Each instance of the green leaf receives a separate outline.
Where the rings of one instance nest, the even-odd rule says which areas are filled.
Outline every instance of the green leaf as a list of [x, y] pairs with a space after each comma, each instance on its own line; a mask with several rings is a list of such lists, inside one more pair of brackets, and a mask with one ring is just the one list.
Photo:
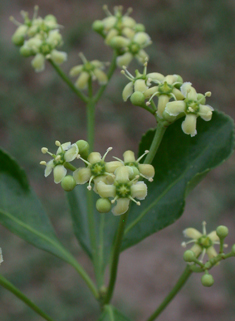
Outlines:
[[[79, 242], [82, 247], [86, 252], [91, 259], [92, 257], [92, 250], [90, 240], [88, 224], [87, 205], [86, 195], [87, 191], [87, 185], [77, 185], [73, 191], [67, 193], [68, 200], [73, 223], [74, 232]], [[94, 196], [94, 209], [95, 225], [95, 229], [97, 244], [97, 251], [99, 251], [99, 258], [101, 261], [102, 269], [104, 269], [109, 259], [114, 236], [117, 228], [118, 222], [117, 218], [111, 213], [102, 214], [97, 211], [95, 207], [95, 203], [98, 198], [97, 194], [92, 196]]]
[[125, 316], [114, 307], [110, 305], [106, 305], [104, 308], [104, 311], [98, 320], [99, 321], [131, 321], [130, 319]]
[[77, 265], [77, 261], [73, 257], [63, 246], [58, 239], [48, 217], [43, 208], [39, 200], [30, 187], [25, 173], [19, 166], [14, 159], [0, 149], [0, 223], [7, 228], [13, 233], [17, 235], [34, 246], [51, 253], [65, 261], [73, 265]]
[[45, 313], [35, 304], [27, 297], [17, 288], [14, 285], [1, 275], [0, 276], [0, 285], [2, 286], [11, 292], [17, 297], [21, 300], [33, 310], [39, 315], [43, 318], [48, 321], [55, 321]]
[[[182, 119], [180, 119], [167, 129], [155, 158], [152, 163], [155, 168], [156, 174], [153, 182], [148, 184], [148, 193], [146, 200], [142, 201], [139, 207], [135, 205], [131, 206], [123, 241], [122, 249], [128, 248], [139, 242], [148, 236], [162, 229], [175, 222], [183, 213], [185, 202], [185, 197], [192, 188], [196, 186], [205, 175], [211, 170], [223, 162], [231, 155], [234, 145], [234, 126], [231, 118], [218, 111], [214, 111], [212, 120], [208, 123], [199, 118], [197, 126], [198, 133], [194, 138], [184, 134], [181, 128]], [[154, 130], [149, 130], [143, 137], [140, 144], [139, 155], [143, 154], [144, 150], [149, 149], [155, 132]]]

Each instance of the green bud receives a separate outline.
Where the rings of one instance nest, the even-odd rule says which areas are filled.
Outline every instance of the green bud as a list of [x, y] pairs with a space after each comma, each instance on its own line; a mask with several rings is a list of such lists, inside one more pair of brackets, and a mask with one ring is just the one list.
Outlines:
[[18, 46], [22, 46], [24, 43], [25, 37], [21, 35], [13, 35], [12, 37], [12, 41], [14, 44], [14, 45]]
[[87, 141], [83, 140], [79, 140], [76, 142], [76, 146], [77, 145], [79, 150], [79, 154], [80, 154], [82, 158], [87, 159], [89, 152], [89, 145]]
[[92, 29], [97, 32], [99, 33], [103, 33], [102, 32], [104, 28], [104, 25], [102, 21], [100, 20], [96, 20], [92, 25]]
[[143, 24], [139, 23], [134, 26], [134, 30], [137, 32], [144, 32], [145, 30], [145, 26]]
[[200, 100], [200, 104], [204, 105], [206, 102], [206, 97], [202, 94], [198, 93], [197, 96], [197, 100]]
[[185, 262], [194, 262], [195, 257], [195, 253], [194, 252], [190, 250], [186, 250], [183, 255], [183, 260], [184, 258]]
[[64, 177], [61, 182], [61, 187], [66, 191], [71, 191], [75, 188], [76, 184], [75, 179], [72, 177], [74, 176], [68, 175]]
[[111, 201], [109, 199], [105, 198], [101, 198], [97, 200], [96, 205], [96, 209], [101, 213], [108, 213], [111, 209]]
[[145, 98], [144, 94], [139, 91], [135, 91], [131, 96], [130, 99], [132, 104], [136, 106], [142, 106], [145, 102]]
[[26, 46], [22, 46], [20, 49], [20, 54], [25, 57], [28, 57], [34, 55], [34, 54], [33, 50], [29, 48]]
[[47, 21], [51, 21], [55, 23], [57, 23], [57, 20], [55, 16], [50, 14], [46, 16], [45, 16], [44, 20]]
[[218, 227], [217, 226], [216, 233], [220, 239], [224, 239], [228, 234], [228, 232], [229, 232], [227, 227], [226, 226], [222, 226], [222, 225]]
[[214, 281], [213, 276], [207, 273], [208, 274], [204, 274], [201, 279], [201, 282], [203, 286], [209, 287], [213, 285], [214, 283]]
[[234, 244], [231, 249], [232, 254], [235, 255], [235, 244]]
[[128, 46], [130, 41], [126, 38], [121, 36], [116, 36], [112, 38], [109, 44], [112, 48], [117, 49], [118, 49]]

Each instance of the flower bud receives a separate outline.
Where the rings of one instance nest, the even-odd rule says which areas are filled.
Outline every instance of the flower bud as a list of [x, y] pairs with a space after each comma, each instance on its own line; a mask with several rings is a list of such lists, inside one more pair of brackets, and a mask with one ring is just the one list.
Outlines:
[[235, 244], [234, 244], [231, 249], [231, 252], [234, 256], [235, 254]]
[[218, 227], [217, 226], [216, 233], [220, 239], [224, 239], [228, 234], [228, 232], [229, 232], [227, 227], [226, 226], [222, 226], [222, 225]]
[[68, 175], [64, 177], [61, 182], [61, 187], [66, 191], [71, 191], [75, 188], [76, 184], [75, 179], [72, 177], [74, 176]]
[[201, 282], [203, 286], [209, 287], [213, 285], [214, 284], [214, 280], [212, 275], [208, 274], [204, 274], [201, 279]]
[[137, 32], [144, 32], [145, 30], [145, 26], [143, 24], [139, 23], [134, 26], [134, 30]]
[[63, 52], [61, 52], [57, 50], [53, 49], [55, 50], [52, 50], [51, 54], [51, 58], [55, 63], [59, 65], [66, 61], [67, 59], [67, 53]]
[[25, 57], [28, 57], [34, 55], [34, 53], [32, 49], [27, 47], [28, 46], [22, 46], [20, 49], [20, 54]]
[[108, 213], [111, 209], [111, 201], [109, 199], [105, 198], [101, 198], [97, 200], [96, 205], [96, 209], [101, 213]]
[[184, 258], [185, 262], [194, 262], [195, 257], [195, 253], [194, 252], [190, 250], [186, 250], [183, 255], [183, 260]]
[[145, 102], [145, 97], [143, 93], [139, 91], [135, 91], [131, 96], [130, 98], [131, 102], [134, 106], [142, 106]]
[[79, 151], [79, 155], [80, 153], [81, 157], [87, 159], [89, 152], [89, 145], [87, 141], [83, 140], [79, 140], [76, 142], [76, 146], [77, 144]]
[[19, 26], [15, 32], [12, 37], [12, 42], [17, 46], [22, 46], [24, 44], [25, 36], [26, 33], [28, 29], [28, 27], [24, 25], [20, 25], [22, 26]]
[[46, 16], [45, 16], [44, 20], [49, 22], [50, 21], [55, 22], [53, 23], [57, 23], [57, 20], [55, 16], [50, 14]]
[[121, 36], [115, 36], [117, 37], [112, 38], [109, 44], [112, 48], [117, 49], [125, 47], [129, 44], [129, 40]]
[[38, 53], [34, 58], [31, 63], [36, 72], [40, 72], [44, 70], [45, 64], [45, 59], [43, 55], [39, 53]]
[[104, 25], [102, 21], [100, 20], [96, 20], [92, 25], [92, 29], [98, 33], [102, 33], [103, 29], [104, 29]]

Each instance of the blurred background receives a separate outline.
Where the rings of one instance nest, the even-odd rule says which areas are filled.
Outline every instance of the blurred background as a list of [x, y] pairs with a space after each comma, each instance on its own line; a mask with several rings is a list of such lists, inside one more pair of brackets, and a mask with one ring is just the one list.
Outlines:
[[[134, 11], [132, 15], [137, 21], [144, 24], [154, 43], [146, 49], [150, 56], [149, 72], [157, 71], [166, 74], [181, 74], [184, 80], [192, 82], [198, 92], [213, 92], [208, 104], [234, 117], [235, 113], [235, 71], [235, 2], [231, 0], [201, 0], [193, 1], [183, 0], [151, 1], [94, 1], [67, 0], [47, 1], [12, 0], [0, 2], [0, 130], [1, 146], [13, 155], [26, 171], [33, 187], [43, 203], [60, 239], [88, 271], [93, 274], [89, 260], [78, 245], [73, 233], [65, 197], [62, 189], [53, 183], [52, 177], [45, 179], [39, 162], [44, 158], [39, 149], [44, 145], [54, 151], [54, 140], [75, 141], [86, 137], [84, 104], [65, 86], [48, 63], [44, 72], [36, 74], [30, 64], [31, 58], [22, 58], [10, 39], [16, 27], [8, 20], [11, 14], [19, 21], [22, 8], [32, 14], [34, 5], [40, 5], [40, 15], [54, 14], [63, 26], [64, 45], [62, 49], [69, 54], [68, 62], [61, 67], [67, 72], [76, 64], [81, 64], [77, 53], [83, 51], [88, 60], [97, 59], [108, 62], [111, 58], [112, 51], [103, 45], [102, 38], [90, 30], [93, 20], [104, 18], [102, 4], [108, 4], [111, 10], [114, 5], [133, 6]], [[221, 224], [227, 225], [231, 232], [227, 241], [231, 246], [235, 241], [235, 201], [234, 184], [235, 178], [234, 155], [226, 163], [211, 172], [188, 197], [185, 213], [177, 222], [122, 254], [113, 303], [135, 321], [144, 320], [152, 313], [174, 284], [185, 266], [182, 258], [183, 250], [180, 245], [183, 240], [182, 230], [190, 226], [200, 229], [202, 220], [206, 220], [209, 231]], [[99, 311], [96, 303], [74, 270], [58, 259], [29, 245], [0, 226], [0, 243], [4, 256], [4, 262], [1, 266], [1, 273], [57, 321], [97, 320]], [[158, 319], [179, 321], [214, 320], [232, 321], [235, 317], [235, 259], [230, 259], [211, 270], [216, 282], [212, 288], [204, 288], [200, 283], [200, 275], [194, 275], [176, 298]], [[127, 80], [117, 71], [96, 111], [96, 149], [102, 153], [110, 146], [115, 147], [115, 154], [120, 157], [126, 149], [138, 150], [138, 142], [145, 131], [155, 125], [154, 119], [147, 112], [122, 101], [121, 92]], [[41, 320], [37, 315], [5, 289], [0, 288], [0, 321], [34, 321]], [[129, 69], [133, 73], [138, 65], [132, 62]]]

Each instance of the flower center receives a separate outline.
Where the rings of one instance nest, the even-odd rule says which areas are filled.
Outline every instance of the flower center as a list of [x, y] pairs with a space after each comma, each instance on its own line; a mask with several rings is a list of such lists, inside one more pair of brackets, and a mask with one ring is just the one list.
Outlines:
[[91, 172], [93, 176], [100, 176], [105, 174], [105, 162], [104, 162], [100, 161], [102, 162], [98, 162], [94, 164], [92, 164], [92, 166], [90, 168]]
[[136, 162], [125, 162], [124, 164], [125, 166], [129, 166], [132, 167], [132, 166], [137, 168], [138, 170], [138, 163]]
[[132, 42], [129, 47], [129, 51], [134, 55], [136, 54], [140, 51], [140, 47], [139, 44], [138, 44], [134, 42]]
[[196, 114], [198, 113], [200, 108], [200, 104], [196, 101], [192, 100], [185, 100], [186, 104], [186, 113], [191, 114]]
[[203, 248], [207, 248], [206, 249], [213, 245], [212, 241], [211, 240], [208, 236], [202, 236], [198, 239], [197, 243]]
[[159, 94], [166, 95], [171, 94], [173, 90], [173, 86], [168, 84], [167, 82], [163, 82], [165, 83], [158, 86], [158, 90]]
[[40, 47], [40, 52], [45, 55], [49, 54], [50, 53], [52, 49], [50, 45], [46, 43], [43, 43]]
[[85, 71], [89, 72], [94, 70], [94, 67], [88, 60], [84, 65], [83, 69], [84, 67], [84, 71]]
[[116, 183], [116, 195], [120, 198], [127, 198], [131, 195], [131, 191], [129, 183]]
[[54, 158], [54, 162], [53, 160], [55, 166], [64, 164], [65, 162], [64, 154], [63, 152], [58, 154], [57, 153], [55, 160]]

